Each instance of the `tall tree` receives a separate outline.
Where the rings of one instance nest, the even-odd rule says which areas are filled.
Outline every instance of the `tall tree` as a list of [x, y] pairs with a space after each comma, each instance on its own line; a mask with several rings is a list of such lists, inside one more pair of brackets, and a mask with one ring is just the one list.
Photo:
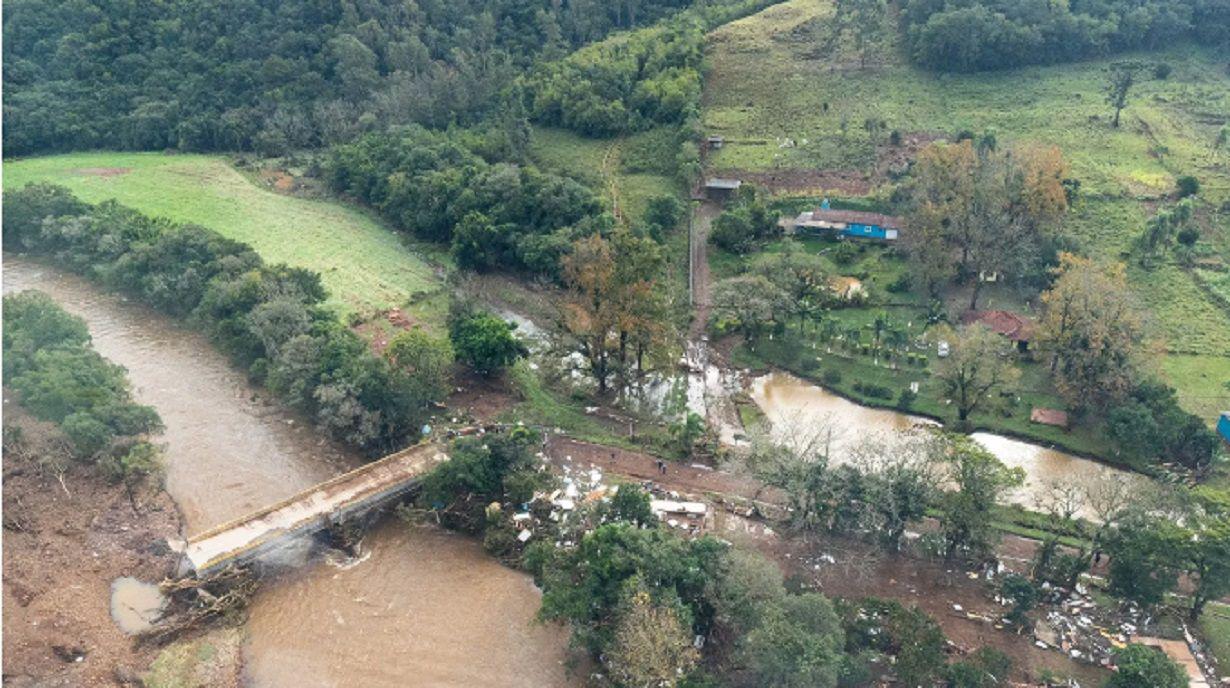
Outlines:
[[931, 144], [919, 154], [913, 177], [913, 204], [909, 230], [902, 239], [917, 283], [937, 296], [939, 287], [953, 276], [973, 282], [969, 308], [976, 309], [985, 276], [1009, 273], [1019, 277], [1028, 274], [1035, 263], [1042, 238], [1052, 231], [1067, 210], [1067, 198], [1063, 184], [1068, 169], [1057, 147], [1023, 147], [1018, 150], [998, 151], [993, 144], [975, 146], [969, 139], [953, 144]]
[[1112, 124], [1114, 128], [1119, 128], [1121, 112], [1127, 105], [1131, 89], [1136, 82], [1139, 74], [1144, 67], [1142, 63], [1135, 61], [1119, 61], [1112, 64], [1107, 70], [1107, 81], [1105, 87], [1107, 103], [1114, 109]]
[[573, 243], [571, 251], [562, 260], [565, 285], [569, 287], [569, 297], [562, 308], [562, 324], [588, 362], [600, 394], [607, 392], [612, 373], [626, 373], [629, 357], [635, 358], [637, 371], [641, 369], [645, 357], [666, 342], [669, 334], [664, 298], [657, 286], [657, 278], [662, 266], [661, 251], [653, 239], [636, 237], [624, 229], [615, 233], [609, 240], [596, 233]]
[[1123, 398], [1132, 387], [1138, 354], [1145, 338], [1143, 322], [1132, 301], [1127, 284], [1125, 267], [1120, 263], [1101, 265], [1088, 258], [1062, 252], [1052, 286], [1041, 295], [1043, 314], [1039, 324], [1039, 342], [1052, 350], [1051, 368], [1058, 388], [1074, 407], [1085, 409], [1105, 407], [1109, 403]]
[[953, 399], [957, 407], [959, 421], [963, 422], [993, 394], [1007, 387], [1019, 378], [1019, 372], [1008, 357], [1010, 348], [1005, 339], [981, 324], [974, 324], [958, 331], [952, 342], [951, 356], [939, 360], [936, 366], [935, 376], [941, 381], [948, 396]]
[[[903, 245], [909, 257], [916, 282], [934, 295], [938, 295], [938, 290], [968, 262], [968, 247], [975, 228], [972, 224], [972, 201], [975, 191], [976, 154], [969, 140], [954, 144], [932, 144], [918, 153], [913, 175], [913, 198], [908, 230], [903, 233]], [[954, 262], [954, 251], [961, 257]]]
[[614, 641], [608, 652], [608, 665], [620, 685], [640, 687], [672, 688], [679, 685], [699, 659], [699, 653], [693, 645], [690, 630], [681, 619], [677, 606], [655, 602], [646, 587], [638, 581], [625, 591], [623, 605], [615, 629]]
[[789, 596], [769, 605], [759, 626], [747, 635], [741, 647], [741, 654], [756, 679], [756, 685], [790, 688], [832, 688], [836, 687], [842, 661], [843, 632], [829, 600], [819, 593], [812, 592]]
[[1021, 468], [1009, 468], [970, 438], [958, 436], [953, 438], [953, 449], [950, 461], [950, 473], [948, 477], [953, 489], [945, 493], [940, 501], [942, 533], [945, 541], [945, 557], [950, 560], [961, 554], [972, 560], [981, 560], [991, 555], [998, 534], [992, 524], [993, 513], [1008, 490], [1024, 483], [1024, 474]]
[[745, 275], [720, 281], [714, 287], [712, 299], [714, 316], [719, 321], [728, 323], [742, 333], [747, 341], [751, 341], [765, 329], [777, 317], [787, 297], [781, 289], [768, 279], [760, 275]]
[[573, 338], [589, 365], [590, 372], [597, 384], [599, 393], [604, 394], [607, 390], [613, 362], [618, 353], [619, 296], [616, 285], [614, 252], [609, 242], [596, 233], [573, 243], [571, 252], [562, 259], [564, 280], [569, 289], [569, 297], [562, 307], [562, 324], [565, 331]]

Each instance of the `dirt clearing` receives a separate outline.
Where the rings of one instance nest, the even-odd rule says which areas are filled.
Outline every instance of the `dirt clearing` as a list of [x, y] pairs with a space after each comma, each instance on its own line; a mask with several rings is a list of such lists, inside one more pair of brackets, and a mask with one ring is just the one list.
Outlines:
[[123, 486], [106, 481], [95, 468], [70, 462], [62, 482], [40, 462], [52, 455], [56, 429], [32, 420], [6, 399], [4, 427], [20, 427], [23, 439], [19, 444], [5, 443], [4, 459], [3, 670], [5, 686], [109, 686], [133, 684], [158, 652], [154, 646], [139, 647], [113, 622], [110, 612], [111, 583], [117, 577], [130, 576], [154, 584], [173, 571], [178, 558], [167, 543], [180, 537], [180, 516], [173, 502], [155, 481], [136, 488], [131, 499]]

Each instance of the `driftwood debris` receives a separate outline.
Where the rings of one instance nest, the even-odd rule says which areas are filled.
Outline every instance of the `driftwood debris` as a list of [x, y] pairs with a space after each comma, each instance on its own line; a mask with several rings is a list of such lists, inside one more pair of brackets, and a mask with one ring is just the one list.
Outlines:
[[170, 599], [167, 613], [157, 625], [139, 636], [139, 642], [150, 642], [160, 645], [168, 643], [184, 633], [201, 628], [212, 621], [232, 616], [246, 608], [257, 590], [259, 582], [251, 570], [245, 567], [231, 566], [203, 579], [191, 577], [164, 580], [159, 585], [160, 591]]

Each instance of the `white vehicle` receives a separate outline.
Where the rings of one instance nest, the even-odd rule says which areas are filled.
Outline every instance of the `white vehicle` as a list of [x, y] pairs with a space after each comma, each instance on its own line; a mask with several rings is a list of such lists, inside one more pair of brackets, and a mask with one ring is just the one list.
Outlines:
[[937, 349], [937, 355], [942, 358], [947, 357], [950, 352], [950, 348], [949, 344], [946, 340], [942, 340], [938, 342]]

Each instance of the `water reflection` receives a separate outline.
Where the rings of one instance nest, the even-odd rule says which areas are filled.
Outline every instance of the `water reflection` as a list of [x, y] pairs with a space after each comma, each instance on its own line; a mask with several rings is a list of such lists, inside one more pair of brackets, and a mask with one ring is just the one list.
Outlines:
[[[871, 436], [887, 437], [918, 425], [938, 425], [936, 421], [895, 411], [862, 406], [809, 382], [785, 373], [775, 372], [752, 380], [751, 395], [773, 425], [774, 434], [781, 437], [802, 427], [813, 431], [817, 426], [832, 430], [831, 461], [837, 465], [848, 460], [850, 447]], [[1104, 464], [1026, 442], [985, 432], [978, 432], [970, 436], [1007, 465], [1022, 468], [1026, 474], [1026, 483], [1009, 495], [1010, 501], [1032, 508], [1051, 482], [1088, 483], [1113, 476], [1125, 476], [1130, 480], [1144, 482], [1144, 478]], [[1081, 515], [1092, 516], [1086, 508]]]

